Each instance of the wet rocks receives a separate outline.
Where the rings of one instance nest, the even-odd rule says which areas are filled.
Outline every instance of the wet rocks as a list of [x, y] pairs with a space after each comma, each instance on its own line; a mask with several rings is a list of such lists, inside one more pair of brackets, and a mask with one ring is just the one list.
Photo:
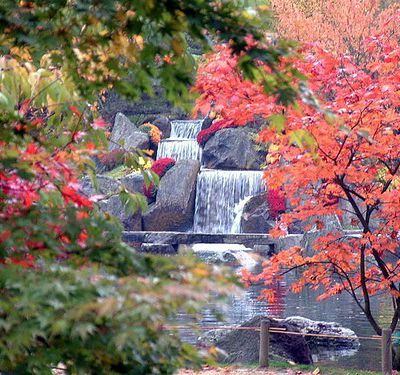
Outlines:
[[245, 203], [241, 219], [241, 231], [244, 233], [261, 233], [266, 234], [274, 227], [275, 223], [270, 214], [269, 207], [267, 201], [266, 193], [262, 193], [252, 197]]
[[200, 167], [200, 163], [196, 160], [180, 160], [163, 176], [158, 187], [156, 201], [143, 216], [144, 230], [149, 231], [184, 231], [192, 227], [194, 214], [196, 185], [197, 177]]
[[216, 169], [252, 170], [259, 170], [265, 159], [265, 154], [256, 151], [254, 142], [252, 138], [255, 133], [248, 129], [243, 127], [239, 127], [235, 128], [231, 128], [221, 129], [210, 138], [204, 146], [202, 160], [205, 168]]
[[[222, 362], [227, 363], [257, 363], [259, 354], [259, 332], [255, 330], [234, 330], [224, 334], [221, 332], [215, 336], [216, 334], [206, 335], [206, 340], [225, 352], [227, 354], [225, 358], [221, 358]], [[270, 336], [270, 353], [275, 356], [282, 357], [295, 363], [308, 364], [312, 363], [311, 351], [304, 337], [299, 335], [278, 334], [272, 333]], [[269, 318], [271, 327], [277, 327], [284, 328], [289, 331], [296, 332], [300, 331], [289, 323]], [[261, 319], [269, 319], [258, 316], [241, 325], [241, 327], [252, 327], [259, 328]]]

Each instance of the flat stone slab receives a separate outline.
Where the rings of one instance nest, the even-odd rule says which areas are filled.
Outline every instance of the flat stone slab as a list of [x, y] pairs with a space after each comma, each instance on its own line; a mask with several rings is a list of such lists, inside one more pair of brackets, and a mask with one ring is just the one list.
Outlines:
[[269, 235], [265, 234], [215, 234], [199, 233], [177, 232], [161, 232], [139, 231], [125, 231], [123, 234], [123, 240], [128, 243], [144, 243], [167, 244], [175, 245], [184, 244], [209, 243], [243, 244], [248, 247], [252, 247], [256, 245], [267, 245], [272, 246], [275, 244], [276, 240]]

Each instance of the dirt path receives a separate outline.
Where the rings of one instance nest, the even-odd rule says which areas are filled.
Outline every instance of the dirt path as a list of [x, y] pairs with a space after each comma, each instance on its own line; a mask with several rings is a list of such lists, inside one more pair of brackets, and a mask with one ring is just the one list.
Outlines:
[[304, 372], [296, 370], [269, 370], [251, 369], [231, 368], [233, 367], [225, 368], [216, 368], [206, 367], [199, 371], [187, 370], [180, 370], [177, 375], [247, 375], [245, 374], [254, 375], [301, 375], [299, 374], [306, 375], [311, 375], [311, 372]]

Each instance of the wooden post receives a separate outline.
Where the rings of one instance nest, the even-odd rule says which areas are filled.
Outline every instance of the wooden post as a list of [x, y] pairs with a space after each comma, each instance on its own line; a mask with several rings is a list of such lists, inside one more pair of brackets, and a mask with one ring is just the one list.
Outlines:
[[268, 368], [269, 364], [269, 332], [270, 324], [269, 320], [261, 320], [260, 327], [260, 337], [259, 358], [259, 367], [262, 368]]
[[392, 373], [392, 336], [391, 338], [392, 333], [391, 329], [383, 329], [382, 332], [382, 373], [385, 375], [391, 375]]

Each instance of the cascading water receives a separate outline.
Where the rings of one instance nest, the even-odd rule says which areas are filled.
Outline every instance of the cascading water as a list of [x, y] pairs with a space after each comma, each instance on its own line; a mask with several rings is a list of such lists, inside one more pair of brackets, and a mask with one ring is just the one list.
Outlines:
[[198, 145], [196, 140], [186, 139], [167, 139], [160, 142], [157, 154], [157, 159], [168, 157], [172, 158], [176, 160], [190, 159], [199, 160], [201, 159], [201, 149]]
[[203, 120], [179, 120], [171, 122], [171, 132], [170, 139], [195, 139], [198, 133], [200, 132]]
[[196, 192], [196, 203], [194, 219], [194, 232], [209, 233], [233, 233], [232, 230], [236, 230], [233, 226], [235, 218], [235, 209], [240, 202], [247, 197], [263, 192], [265, 189], [262, 179], [262, 171], [239, 171], [217, 170], [211, 170], [203, 169], [198, 176]]
[[173, 158], [176, 160], [190, 159], [201, 160], [201, 149], [196, 140], [197, 135], [201, 129], [202, 124], [202, 120], [189, 120], [185, 121], [171, 121], [171, 133], [170, 138], [161, 141], [158, 148], [157, 159], [168, 157]]

